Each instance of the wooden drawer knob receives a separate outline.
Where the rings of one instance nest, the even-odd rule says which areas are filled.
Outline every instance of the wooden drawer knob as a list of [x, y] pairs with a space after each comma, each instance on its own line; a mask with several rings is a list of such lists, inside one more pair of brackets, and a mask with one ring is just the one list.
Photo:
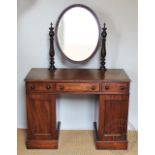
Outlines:
[[64, 86], [60, 86], [60, 88], [59, 86], [60, 90], [64, 90]]
[[35, 86], [33, 84], [30, 88], [32, 89], [30, 90], [34, 90], [35, 88]]
[[125, 87], [124, 86], [120, 86], [120, 90], [125, 90]]
[[96, 86], [92, 86], [91, 89], [91, 90], [95, 90], [96, 88]]
[[105, 89], [108, 90], [109, 88], [109, 86], [105, 86]]
[[48, 89], [51, 89], [51, 86], [49, 85], [48, 84], [46, 88]]

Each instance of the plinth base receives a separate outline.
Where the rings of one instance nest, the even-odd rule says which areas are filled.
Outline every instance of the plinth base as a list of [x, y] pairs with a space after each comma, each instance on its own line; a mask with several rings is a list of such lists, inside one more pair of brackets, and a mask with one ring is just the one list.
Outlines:
[[102, 149], [117, 150], [126, 150], [128, 147], [128, 141], [110, 141], [98, 140], [97, 128], [97, 124], [98, 123], [94, 122], [94, 126], [95, 136], [95, 141], [96, 149]]
[[60, 130], [60, 124], [62, 123], [58, 122], [57, 129], [57, 138], [55, 139], [42, 140], [38, 139], [32, 140], [34, 139], [28, 139], [26, 143], [27, 149], [57, 149], [58, 147], [59, 134]]

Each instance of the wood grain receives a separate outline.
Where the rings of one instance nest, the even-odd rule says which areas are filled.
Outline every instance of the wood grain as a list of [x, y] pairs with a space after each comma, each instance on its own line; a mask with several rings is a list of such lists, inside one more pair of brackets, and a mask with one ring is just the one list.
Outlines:
[[91, 91], [92, 92], [99, 91], [100, 88], [98, 83], [57, 83], [56, 86], [56, 91], [60, 91], [71, 92], [78, 92], [78, 91], [80, 92], [85, 91], [89, 91], [87, 92]]
[[91, 82], [95, 81], [108, 82], [130, 82], [130, 80], [124, 70], [120, 69], [109, 69], [105, 71], [102, 71], [98, 69], [58, 69], [55, 71], [51, 72], [46, 68], [32, 68], [25, 79], [25, 81], [34, 82], [40, 81], [47, 82], [45, 81], [56, 82], [67, 82], [65, 81], [70, 82], [68, 81], [79, 82], [85, 81]]
[[128, 142], [127, 141], [127, 132], [128, 112], [129, 92], [129, 88], [130, 80], [127, 75], [123, 70], [119, 69], [114, 69], [108, 70], [104, 72], [96, 69], [58, 69], [52, 72], [47, 69], [32, 69], [27, 76], [25, 80], [26, 82], [26, 94], [27, 116], [28, 131], [27, 134], [27, 148], [52, 148], [54, 149], [58, 147], [59, 129], [59, 124], [56, 130], [56, 96], [60, 94], [97, 94], [99, 97], [99, 113], [98, 128], [95, 124], [96, 136], [96, 149], [127, 149]]

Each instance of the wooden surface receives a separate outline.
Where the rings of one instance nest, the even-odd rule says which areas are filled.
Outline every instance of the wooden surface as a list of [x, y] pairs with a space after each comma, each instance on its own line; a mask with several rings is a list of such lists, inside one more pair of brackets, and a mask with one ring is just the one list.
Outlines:
[[99, 84], [97, 83], [57, 83], [56, 86], [56, 91], [61, 92], [63, 91], [68, 92], [86, 92], [84, 91], [89, 92], [94, 92], [99, 91]]
[[47, 69], [36, 69], [31, 70], [25, 79], [26, 83], [27, 115], [28, 128], [27, 141], [27, 148], [53, 148], [53, 149], [58, 147], [58, 133], [60, 131], [56, 129], [56, 98], [57, 94], [65, 93], [70, 94], [74, 93], [81, 94], [99, 94], [99, 114], [98, 127], [99, 128], [95, 127], [97, 137], [96, 142], [96, 149], [127, 149], [128, 144], [127, 137], [128, 108], [129, 96], [129, 88], [130, 80], [127, 75], [123, 70], [119, 69], [111, 69], [104, 72], [96, 69], [58, 69], [52, 72]]
[[79, 81], [102, 81], [119, 82], [129, 82], [130, 80], [124, 70], [120, 69], [109, 69], [106, 71], [101, 71], [98, 69], [58, 69], [55, 71], [48, 72], [50, 71], [46, 68], [34, 68], [32, 69], [31, 69], [25, 80], [30, 82], [31, 81], [68, 81], [68, 80], [76, 82]]
[[109, 94], [111, 95], [100, 95], [99, 110], [99, 127], [97, 131], [96, 130], [98, 137], [96, 144], [96, 147], [99, 149], [127, 149], [127, 134], [128, 114], [128, 95], [123, 95], [125, 94], [119, 95], [113, 95]]

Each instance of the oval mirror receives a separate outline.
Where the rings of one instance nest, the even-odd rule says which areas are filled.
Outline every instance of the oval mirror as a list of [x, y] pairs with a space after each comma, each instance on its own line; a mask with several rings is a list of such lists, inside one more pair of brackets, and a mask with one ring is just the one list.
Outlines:
[[100, 30], [100, 26], [99, 21], [97, 17], [93, 11], [88, 7], [83, 5], [77, 4], [79, 5], [73, 5], [67, 8], [63, 11], [58, 19], [56, 26], [56, 41], [59, 49], [63, 54], [65, 56], [70, 60], [73, 62], [82, 62], [87, 60], [92, 57], [95, 52], [96, 52], [99, 42]]

